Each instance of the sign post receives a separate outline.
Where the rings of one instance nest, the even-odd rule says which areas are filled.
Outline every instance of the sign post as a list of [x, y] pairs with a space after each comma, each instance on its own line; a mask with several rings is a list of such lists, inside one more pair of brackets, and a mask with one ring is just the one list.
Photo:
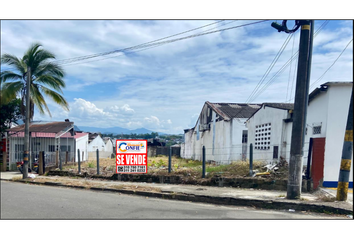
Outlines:
[[147, 158], [147, 140], [116, 140], [116, 173], [147, 173], [148, 168], [147, 163], [148, 159]]

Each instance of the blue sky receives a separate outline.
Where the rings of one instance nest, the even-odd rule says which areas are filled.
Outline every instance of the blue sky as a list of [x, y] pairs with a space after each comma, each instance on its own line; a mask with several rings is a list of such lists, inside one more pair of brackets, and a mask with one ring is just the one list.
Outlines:
[[[127, 52], [114, 55], [109, 55], [107, 59], [97, 58], [70, 65], [63, 65], [66, 74], [65, 79], [67, 86], [64, 90], [64, 95], [70, 106], [69, 113], [63, 110], [48, 99], [48, 103], [52, 114], [52, 118], [46, 115], [35, 114], [35, 120], [44, 120], [61, 121], [68, 118], [79, 126], [112, 127], [116, 126], [132, 129], [144, 127], [154, 131], [169, 133], [183, 133], [183, 129], [193, 127], [205, 101], [242, 103], [246, 102], [278, 52], [288, 35], [284, 32], [280, 33], [270, 26], [272, 19], [265, 22], [188, 39], [133, 53]], [[39, 42], [47, 49], [55, 54], [58, 60], [104, 52], [133, 46], [217, 22], [218, 23], [173, 38], [255, 22], [260, 20], [225, 20], [220, 22], [212, 20], [4, 20], [1, 23], [1, 53], [12, 53], [20, 58], [32, 42]], [[353, 22], [349, 20], [330, 20], [314, 39], [313, 58], [311, 76], [311, 83], [315, 82], [330, 66], [353, 37]], [[293, 61], [260, 95], [251, 102], [255, 103], [270, 102], [291, 102], [295, 89], [294, 83], [297, 61]], [[327, 81], [353, 81], [353, 50], [352, 43], [322, 79], [312, 86], [310, 91]], [[299, 29], [289, 42], [283, 53], [264, 82], [268, 81], [289, 59], [298, 49]], [[315, 20], [315, 31], [323, 24], [325, 20]], [[293, 26], [294, 21], [288, 21], [289, 28]]]

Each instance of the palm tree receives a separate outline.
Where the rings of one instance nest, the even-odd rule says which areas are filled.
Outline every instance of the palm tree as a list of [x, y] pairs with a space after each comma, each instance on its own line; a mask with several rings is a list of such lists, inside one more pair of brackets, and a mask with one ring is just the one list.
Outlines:
[[41, 44], [35, 43], [25, 52], [24, 56], [20, 59], [13, 55], [9, 54], [3, 54], [1, 57], [1, 64], [6, 64], [12, 67], [16, 71], [4, 71], [0, 73], [0, 79], [2, 79], [2, 86], [1, 93], [3, 100], [8, 101], [14, 99], [18, 95], [20, 96], [22, 104], [21, 111], [23, 116], [25, 116], [24, 105], [25, 107], [25, 97], [28, 72], [29, 68], [31, 75], [30, 80], [30, 121], [33, 121], [34, 109], [35, 105], [41, 114], [45, 114], [45, 109], [51, 117], [49, 109], [44, 99], [44, 95], [52, 99], [66, 110], [70, 110], [67, 102], [62, 95], [63, 93], [62, 88], [65, 88], [65, 83], [63, 79], [65, 74], [63, 69], [55, 63], [48, 60], [55, 59], [55, 55], [48, 51], [41, 48]]

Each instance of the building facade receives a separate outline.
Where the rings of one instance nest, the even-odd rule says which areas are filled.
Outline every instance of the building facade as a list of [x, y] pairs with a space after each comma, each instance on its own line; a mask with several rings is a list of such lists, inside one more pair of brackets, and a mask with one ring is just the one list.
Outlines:
[[[310, 93], [307, 119], [307, 133], [305, 137], [305, 142], [309, 142], [311, 138], [318, 147], [313, 146], [312, 163], [318, 165], [320, 169], [313, 169], [319, 171], [319, 177], [320, 183], [325, 187], [336, 187], [338, 183], [339, 172], [345, 132], [351, 95], [353, 86], [353, 82], [328, 82], [323, 84]], [[353, 189], [353, 162], [351, 166], [349, 182], [349, 187]], [[322, 153], [317, 149], [324, 149]]]
[[256, 104], [230, 103], [211, 103], [207, 101], [204, 105], [194, 128], [184, 130], [184, 142], [181, 146], [181, 157], [187, 159], [202, 160], [202, 148], [205, 147], [205, 155], [207, 161], [213, 161], [222, 164], [227, 164], [233, 161], [242, 160], [246, 160], [247, 156], [247, 140], [248, 134], [245, 122], [251, 115], [259, 109], [260, 105]]
[[277, 161], [283, 159], [289, 160], [292, 125], [292, 114], [294, 105], [289, 103], [263, 103], [261, 108], [252, 115], [246, 122], [249, 134], [248, 143], [253, 145], [253, 160], [265, 160], [269, 162]]

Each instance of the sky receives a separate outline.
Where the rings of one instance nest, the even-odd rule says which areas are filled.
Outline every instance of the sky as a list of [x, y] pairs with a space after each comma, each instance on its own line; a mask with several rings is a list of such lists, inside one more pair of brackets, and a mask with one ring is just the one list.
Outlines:
[[[272, 20], [172, 42], [146, 49], [127, 51], [64, 65], [66, 86], [63, 92], [71, 110], [67, 112], [47, 98], [52, 117], [35, 112], [34, 120], [53, 121], [62, 121], [68, 118], [78, 126], [103, 127], [121, 127], [130, 129], [145, 128], [153, 131], [171, 134], [183, 134], [183, 130], [194, 126], [205, 102], [232, 103], [293, 102], [296, 81], [297, 57], [276, 77], [272, 78], [299, 48], [300, 29], [292, 35], [284, 50], [259, 88], [265, 90], [250, 100], [249, 97], [265, 74], [289, 35], [271, 27]], [[1, 54], [8, 53], [21, 57], [32, 43], [39, 42], [46, 49], [55, 54], [57, 60], [83, 56], [127, 48], [201, 27], [202, 28], [163, 40], [164, 41], [261, 21], [261, 19], [255, 20], [217, 20], [1, 20]], [[353, 38], [353, 20], [315, 20], [315, 32], [325, 23], [314, 39], [311, 75], [310, 91], [328, 81], [353, 81], [353, 43], [351, 42], [336, 63], [320, 78], [334, 62], [347, 45]], [[288, 27], [292, 28], [295, 22], [288, 20]], [[1, 70], [5, 70], [7, 66], [2, 66]]]

